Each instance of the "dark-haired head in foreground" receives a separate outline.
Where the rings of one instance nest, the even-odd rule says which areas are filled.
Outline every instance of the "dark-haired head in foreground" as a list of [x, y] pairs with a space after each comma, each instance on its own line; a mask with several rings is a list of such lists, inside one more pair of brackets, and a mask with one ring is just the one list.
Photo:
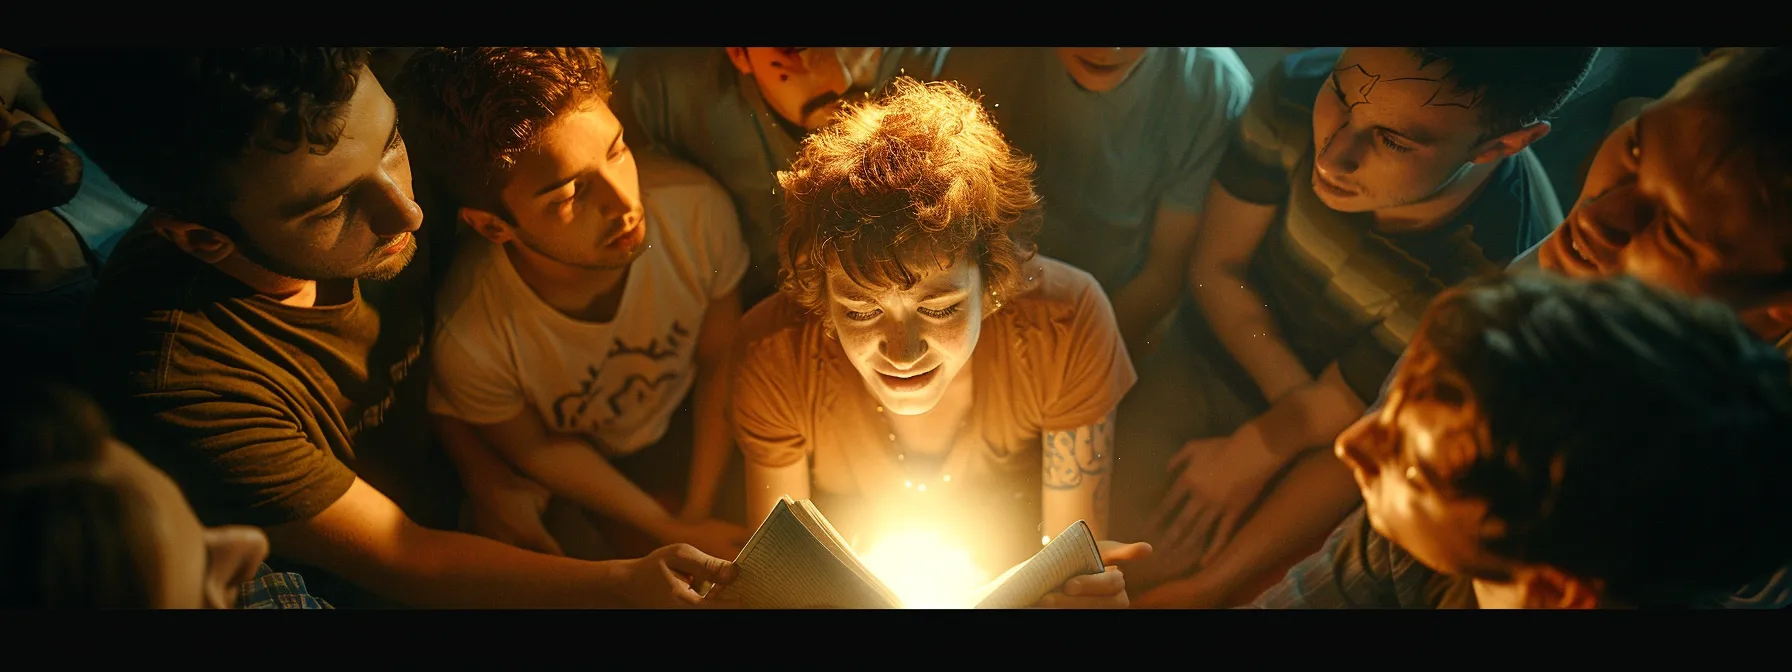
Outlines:
[[1730, 590], [1781, 565], [1792, 553], [1792, 492], [1780, 486], [1792, 465], [1792, 375], [1785, 357], [1750, 334], [1729, 310], [1714, 302], [1686, 299], [1629, 279], [1578, 281], [1538, 273], [1468, 283], [1439, 297], [1427, 315], [1378, 413], [1357, 422], [1337, 439], [1336, 452], [1355, 472], [1373, 528], [1436, 571], [1472, 579], [1481, 607], [1565, 607], [1689, 605], [1700, 595]]

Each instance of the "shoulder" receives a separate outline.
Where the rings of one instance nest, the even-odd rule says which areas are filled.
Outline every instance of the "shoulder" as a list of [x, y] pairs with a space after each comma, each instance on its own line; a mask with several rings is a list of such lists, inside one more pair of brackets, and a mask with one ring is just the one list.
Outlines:
[[785, 359], [796, 357], [810, 333], [819, 330], [819, 319], [807, 311], [783, 291], [778, 291], [748, 310], [741, 319], [737, 341], [755, 361], [766, 358]]
[[[1086, 271], [1050, 257], [1041, 255], [1022, 266], [1024, 288], [1004, 309], [1025, 333], [1039, 337], [1026, 339], [1048, 341], [1060, 334], [1070, 334], [1074, 337], [1084, 337], [1089, 330], [1118, 332], [1108, 297], [1096, 279]], [[1036, 329], [1043, 324], [1082, 325], [1079, 329]]]
[[436, 294], [437, 316], [444, 326], [452, 325], [457, 332], [470, 327], [484, 326], [489, 321], [484, 314], [488, 296], [496, 284], [505, 281], [496, 265], [502, 262], [502, 248], [464, 226], [457, 226], [452, 234], [458, 238], [453, 258]]
[[1465, 216], [1475, 226], [1474, 239], [1491, 262], [1506, 264], [1533, 248], [1551, 233], [1563, 217], [1551, 182], [1539, 161], [1530, 148], [1525, 148], [1504, 161]]
[[725, 189], [709, 174], [693, 164], [659, 152], [649, 150], [637, 153], [636, 161], [643, 200], [663, 204], [671, 204], [686, 201], [697, 201], [707, 204], [713, 204], [719, 201], [728, 202], [729, 196]]
[[1106, 298], [1097, 280], [1089, 272], [1051, 257], [1039, 255], [1021, 268], [1034, 280], [1028, 283], [1029, 289], [1016, 300], [1054, 306], [1076, 306], [1097, 298]]
[[733, 66], [723, 47], [656, 47], [630, 49], [625, 58], [620, 58], [616, 67], [615, 78], [618, 88], [627, 89], [639, 84], [653, 84], [668, 92], [718, 90], [735, 82]]
[[1180, 47], [1169, 49], [1173, 66], [1171, 70], [1186, 87], [1201, 92], [1211, 91], [1226, 92], [1234, 88], [1243, 87], [1248, 90], [1253, 80], [1249, 70], [1234, 50], [1228, 47]]

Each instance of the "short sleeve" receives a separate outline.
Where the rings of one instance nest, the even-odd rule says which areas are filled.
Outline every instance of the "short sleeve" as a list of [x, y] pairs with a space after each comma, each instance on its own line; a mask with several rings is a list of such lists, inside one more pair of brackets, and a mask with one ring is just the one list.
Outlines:
[[324, 511], [346, 493], [357, 476], [326, 447], [313, 443], [299, 419], [280, 400], [281, 396], [254, 381], [248, 373], [211, 368], [200, 385], [135, 394], [113, 405], [112, 417], [127, 421], [119, 427], [135, 429], [120, 435], [176, 481], [201, 520], [208, 525], [240, 524], [267, 527], [308, 519]]
[[1393, 310], [1356, 338], [1343, 352], [1337, 360], [1342, 378], [1364, 404], [1379, 403], [1383, 384], [1389, 377], [1413, 338], [1432, 299], [1432, 295], [1420, 292], [1411, 292], [1398, 299], [1399, 303]]
[[1292, 141], [1281, 118], [1280, 91], [1286, 81], [1284, 70], [1278, 66], [1252, 91], [1249, 103], [1233, 125], [1223, 154], [1215, 170], [1214, 179], [1231, 195], [1246, 202], [1267, 205], [1279, 205], [1287, 200], [1290, 190], [1290, 177], [1283, 161], [1284, 148]]
[[796, 307], [781, 293], [759, 304], [743, 318], [734, 359], [737, 367], [730, 397], [730, 415], [737, 443], [749, 464], [777, 468], [799, 463], [806, 455], [808, 431], [803, 422], [802, 405], [814, 367], [801, 365], [797, 345], [800, 333], [790, 322]]
[[496, 342], [480, 343], [467, 337], [466, 332], [450, 322], [438, 330], [431, 348], [433, 374], [428, 397], [428, 408], [431, 413], [453, 417], [475, 425], [497, 424], [514, 418], [525, 409], [526, 399], [517, 372], [499, 355], [506, 350]]
[[1229, 49], [1201, 49], [1199, 53], [1212, 63], [1212, 77], [1189, 83], [1193, 87], [1198, 87], [1193, 93], [1202, 104], [1199, 129], [1176, 165], [1177, 176], [1162, 196], [1163, 205], [1185, 212], [1199, 213], [1203, 210], [1206, 196], [1233, 134], [1237, 121], [1246, 111], [1251, 99], [1252, 81], [1250, 73]]
[[1073, 305], [1073, 313], [1059, 320], [1068, 324], [1068, 329], [1052, 329], [1048, 332], [1058, 340], [1051, 349], [1061, 366], [1044, 365], [1045, 383], [1041, 388], [1045, 395], [1040, 408], [1042, 428], [1049, 431], [1077, 428], [1101, 421], [1118, 406], [1119, 402], [1137, 381], [1137, 375], [1119, 331], [1109, 300], [1096, 282], [1084, 272], [1067, 267], [1051, 269], [1056, 272], [1082, 274], [1084, 284]]

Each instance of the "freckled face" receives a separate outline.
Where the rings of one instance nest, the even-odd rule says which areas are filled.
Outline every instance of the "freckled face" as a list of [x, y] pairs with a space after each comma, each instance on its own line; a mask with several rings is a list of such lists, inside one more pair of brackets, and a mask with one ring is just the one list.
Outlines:
[[827, 283], [827, 310], [841, 346], [873, 395], [888, 409], [902, 415], [918, 415], [932, 409], [972, 357], [979, 336], [983, 314], [980, 269], [962, 255], [950, 267], [942, 269], [923, 265], [921, 280], [909, 289], [860, 287], [837, 268], [830, 268]]

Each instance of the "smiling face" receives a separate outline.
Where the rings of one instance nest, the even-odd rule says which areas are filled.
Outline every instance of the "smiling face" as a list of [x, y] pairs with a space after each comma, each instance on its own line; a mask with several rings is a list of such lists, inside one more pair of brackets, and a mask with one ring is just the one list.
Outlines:
[[882, 57], [881, 49], [869, 48], [798, 47], [728, 47], [728, 55], [740, 73], [751, 75], [767, 105], [783, 119], [808, 131], [814, 131], [828, 124], [839, 112], [844, 101], [860, 99], [870, 90]]
[[1314, 193], [1330, 208], [1340, 212], [1365, 212], [1417, 203], [1432, 197], [1462, 178], [1474, 164], [1495, 160], [1504, 155], [1495, 141], [1486, 139], [1475, 93], [1458, 92], [1446, 77], [1450, 67], [1447, 61], [1424, 63], [1407, 48], [1347, 48], [1319, 92], [1313, 107], [1313, 136], [1316, 142], [1314, 168], [1311, 178]]
[[623, 140], [620, 123], [607, 106], [597, 100], [558, 117], [540, 133], [536, 146], [520, 154], [500, 197], [515, 220], [510, 230], [516, 241], [530, 251], [560, 264], [587, 269], [616, 269], [626, 267], [646, 249], [646, 223], [634, 157]]
[[932, 409], [968, 363], [977, 345], [983, 314], [981, 269], [962, 254], [948, 267], [917, 263], [918, 281], [910, 289], [859, 287], [833, 263], [826, 278], [826, 314], [845, 353], [872, 393], [883, 406], [901, 415], [919, 415]]
[[1081, 88], [1093, 92], [1106, 92], [1118, 87], [1137, 67], [1147, 52], [1144, 47], [1059, 47], [1055, 52], [1071, 77]]
[[1628, 274], [1655, 285], [1722, 301], [1738, 309], [1792, 306], [1792, 290], [1783, 279], [1791, 272], [1786, 255], [1792, 248], [1792, 218], [1784, 199], [1785, 174], [1763, 176], [1750, 149], [1724, 111], [1700, 101], [1697, 82], [1727, 64], [1719, 59], [1688, 75], [1672, 94], [1616, 130], [1603, 143], [1591, 166], [1582, 193], [1586, 194], [1537, 252], [1541, 267], [1577, 278]]

